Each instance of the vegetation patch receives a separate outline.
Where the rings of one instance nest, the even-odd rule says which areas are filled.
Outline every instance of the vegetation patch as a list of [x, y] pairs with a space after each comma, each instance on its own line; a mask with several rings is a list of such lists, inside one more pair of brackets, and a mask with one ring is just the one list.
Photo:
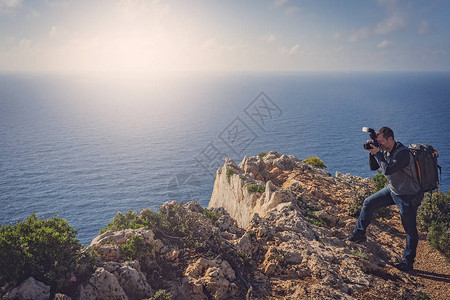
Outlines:
[[[142, 238], [135, 236], [126, 243], [122, 245], [121, 249], [128, 259], [135, 259], [140, 262], [142, 270], [146, 275], [153, 288], [160, 291], [158, 295], [154, 294], [155, 299], [171, 299], [172, 295], [166, 291], [170, 288], [170, 278], [183, 277], [182, 271], [186, 269], [189, 259], [192, 255], [213, 258], [220, 257], [228, 262], [236, 272], [240, 273], [244, 278], [246, 273], [250, 273], [252, 267], [248, 259], [244, 259], [238, 255], [237, 251], [229, 241], [222, 237], [219, 230], [216, 226], [221, 215], [219, 211], [205, 208], [201, 211], [193, 211], [184, 205], [173, 201], [162, 204], [157, 212], [147, 208], [138, 213], [130, 211], [123, 215], [118, 214], [100, 231], [113, 230], [120, 230], [128, 228], [147, 228], [153, 231], [156, 239], [161, 240], [163, 244], [171, 248], [175, 248], [179, 254], [175, 260], [164, 254], [156, 252], [152, 253], [152, 247], [146, 244]], [[238, 279], [238, 284], [246, 285], [243, 280], [240, 284]]]
[[419, 229], [428, 232], [427, 238], [431, 246], [443, 254], [447, 260], [450, 260], [450, 190], [445, 193], [439, 191], [432, 194], [432, 197], [429, 192], [425, 195], [421, 205], [418, 210], [417, 220]]
[[262, 158], [266, 156], [268, 154], [265, 152], [261, 152], [257, 155]]
[[231, 169], [227, 169], [226, 172], [228, 182], [230, 185], [230, 181], [233, 174], [234, 176], [234, 171]]
[[151, 244], [145, 243], [142, 237], [135, 235], [125, 243], [121, 245], [121, 251], [126, 255], [127, 259], [131, 261], [134, 260], [143, 258], [143, 257], [151, 255], [151, 251], [153, 247]]
[[[387, 186], [387, 177], [380, 172], [382, 171], [378, 171], [378, 173], [372, 178], [375, 186], [373, 190], [367, 190], [362, 193], [357, 192], [353, 200], [350, 204], [349, 209], [349, 215], [354, 217], [358, 217], [362, 208], [364, 200], [368, 197], [382, 189]], [[392, 211], [390, 207], [386, 207], [378, 208], [374, 214], [375, 219], [383, 218], [387, 218], [392, 216]]]
[[249, 193], [263, 193], [265, 190], [266, 189], [262, 186], [257, 184], [251, 184], [247, 186], [247, 189]]
[[40, 219], [33, 213], [23, 222], [19, 222], [12, 226], [0, 226], [0, 287], [9, 282], [16, 285], [31, 276], [51, 287], [51, 293], [60, 292], [71, 295], [76, 284], [83, 278], [87, 276], [93, 271], [94, 261], [90, 253], [81, 253], [82, 247], [76, 237], [77, 231], [70, 226], [66, 220], [55, 217], [48, 219]]
[[351, 256], [352, 254], [353, 256], [361, 258], [365, 260], [369, 260], [369, 259], [365, 253], [361, 252], [351, 252]]
[[172, 299], [172, 295], [168, 292], [165, 290], [157, 290], [153, 298], [156, 300], [170, 300]]
[[378, 169], [378, 173], [372, 178], [374, 182], [375, 186], [375, 188], [374, 192], [377, 192], [382, 189], [386, 187], [388, 183], [387, 177], [379, 170]]
[[326, 169], [327, 167], [322, 160], [321, 160], [317, 157], [308, 157], [303, 161], [306, 163], [314, 167], [322, 169]]

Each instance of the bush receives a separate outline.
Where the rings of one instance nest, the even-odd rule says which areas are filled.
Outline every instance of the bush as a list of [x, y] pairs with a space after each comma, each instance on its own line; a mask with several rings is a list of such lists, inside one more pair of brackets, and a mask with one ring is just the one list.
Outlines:
[[153, 247], [151, 244], [145, 243], [142, 237], [138, 236], [133, 236], [132, 238], [125, 243], [121, 245], [121, 249], [124, 254], [126, 255], [127, 259], [131, 261], [133, 260], [140, 259], [151, 254], [151, 251]]
[[82, 275], [77, 272], [78, 263], [82, 257], [80, 253], [81, 245], [76, 238], [77, 231], [69, 226], [68, 222], [63, 219], [54, 217], [50, 219], [40, 219], [33, 213], [23, 222], [19, 222], [12, 226], [1, 226], [0, 231], [0, 287], [9, 281], [16, 285], [32, 275], [37, 280], [51, 286], [52, 292], [61, 291], [73, 285], [71, 279], [73, 275]]
[[433, 248], [439, 251], [448, 259], [450, 259], [450, 189], [446, 194], [440, 191], [433, 193], [432, 198], [429, 193], [426, 194], [418, 211], [417, 221], [419, 229], [423, 230], [428, 232], [427, 238]]
[[[215, 222], [221, 216], [217, 213], [204, 208], [201, 219], [182, 205], [173, 200], [171, 203], [167, 202], [160, 206], [158, 213], [148, 209], [144, 209], [138, 214], [129, 210], [125, 215], [120, 214], [116, 214], [112, 221], [107, 224], [105, 228], [101, 229], [100, 234], [109, 230], [115, 231], [129, 228], [133, 229], [144, 228], [153, 230], [157, 238], [167, 238], [176, 239], [186, 246], [202, 247], [205, 243], [206, 226], [201, 225], [206, 220], [209, 222]], [[128, 256], [133, 257], [135, 246], [140, 243], [137, 239], [123, 249]]]
[[135, 229], [141, 228], [142, 227], [146, 227], [144, 223], [139, 219], [137, 214], [130, 210], [126, 213], [122, 215], [119, 211], [112, 220], [112, 222], [108, 223], [107, 224], [105, 228], [100, 229], [99, 233], [101, 234], [109, 230]]
[[308, 157], [303, 161], [306, 163], [314, 167], [322, 169], [326, 169], [327, 167], [322, 160], [321, 160], [317, 157]]
[[165, 290], [159, 290], [155, 293], [154, 298], [156, 300], [170, 300], [172, 299], [172, 295], [168, 292]]
[[266, 156], [268, 154], [265, 152], [261, 152], [257, 155], [262, 158]]
[[[353, 200], [350, 204], [349, 209], [349, 215], [354, 217], [358, 217], [362, 208], [364, 200], [368, 197], [374, 193], [371, 191], [367, 191], [363, 194], [356, 193], [356, 195]], [[375, 211], [374, 216], [375, 219], [382, 218], [386, 218], [391, 216], [392, 212], [389, 206], [388, 207], [384, 207], [380, 208]]]
[[374, 182], [375, 186], [375, 192], [377, 192], [387, 186], [388, 182], [387, 177], [379, 170], [378, 169], [378, 173], [372, 178]]
[[256, 184], [252, 184], [247, 186], [247, 189], [249, 193], [258, 193], [256, 192], [262, 193], [266, 190], [265, 189], [263, 186]]

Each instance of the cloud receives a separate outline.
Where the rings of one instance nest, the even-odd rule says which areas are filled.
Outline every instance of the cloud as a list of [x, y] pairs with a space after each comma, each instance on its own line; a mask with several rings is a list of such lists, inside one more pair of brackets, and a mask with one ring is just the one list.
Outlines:
[[399, 7], [397, 0], [379, 0], [378, 3], [386, 8], [387, 13], [387, 17], [376, 25], [374, 29], [374, 33], [382, 35], [387, 34], [394, 31], [400, 30], [406, 27], [408, 22], [407, 21], [407, 14], [403, 9]]
[[419, 26], [417, 33], [420, 35], [426, 34], [432, 31], [432, 25], [428, 22], [426, 20], [422, 20]]
[[370, 31], [369, 27], [362, 27], [355, 32], [349, 36], [347, 40], [350, 42], [356, 42], [365, 39], [370, 35]]
[[393, 42], [388, 40], [384, 40], [380, 42], [377, 46], [377, 48], [382, 49], [387, 47], [393, 44]]
[[434, 50], [430, 53], [434, 56], [445, 56], [449, 53], [448, 52], [447, 50], [440, 49], [436, 49], [438, 50]]
[[31, 44], [31, 40], [27, 39], [22, 39], [19, 43], [19, 48], [21, 49], [25, 49], [30, 48]]
[[397, 13], [393, 15], [392, 15], [386, 19], [377, 24], [374, 30], [375, 35], [376, 34], [388, 34], [388, 33], [402, 29], [406, 27], [407, 23], [406, 15], [402, 13]]
[[268, 35], [263, 37], [262, 40], [263, 40], [268, 43], [272, 43], [276, 41], [278, 39], [276, 35], [274, 34], [270, 34]]
[[281, 48], [281, 53], [285, 55], [291, 56], [299, 52], [300, 46], [301, 45], [297, 44], [291, 47], [285, 47]]
[[68, 34], [68, 30], [55, 25], [51, 27], [49, 34], [49, 36], [53, 38], [61, 36], [66, 35]]
[[273, 6], [275, 7], [279, 7], [282, 6], [290, 0], [274, 0], [273, 2]]
[[291, 6], [287, 8], [286, 7], [285, 13], [288, 14], [294, 14], [300, 11], [300, 9], [296, 6]]
[[22, 5], [23, 0], [0, 0], [0, 13], [11, 13], [13, 12]]

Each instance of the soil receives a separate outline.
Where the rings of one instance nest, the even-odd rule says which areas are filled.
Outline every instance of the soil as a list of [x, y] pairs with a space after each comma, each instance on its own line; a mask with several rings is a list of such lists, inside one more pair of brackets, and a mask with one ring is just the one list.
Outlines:
[[414, 270], [409, 274], [424, 285], [426, 294], [432, 299], [450, 299], [450, 264], [442, 254], [432, 248], [426, 240], [425, 234], [421, 234], [417, 250], [416, 260], [414, 266]]

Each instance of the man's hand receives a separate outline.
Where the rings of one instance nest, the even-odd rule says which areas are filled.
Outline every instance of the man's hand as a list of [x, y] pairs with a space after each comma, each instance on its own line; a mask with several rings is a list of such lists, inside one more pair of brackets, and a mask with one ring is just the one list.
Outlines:
[[[367, 150], [373, 155], [374, 155], [379, 152], [379, 148], [374, 146], [375, 145], [371, 145], [371, 148]], [[368, 143], [373, 141], [371, 141], [371, 140], [367, 140]]]

